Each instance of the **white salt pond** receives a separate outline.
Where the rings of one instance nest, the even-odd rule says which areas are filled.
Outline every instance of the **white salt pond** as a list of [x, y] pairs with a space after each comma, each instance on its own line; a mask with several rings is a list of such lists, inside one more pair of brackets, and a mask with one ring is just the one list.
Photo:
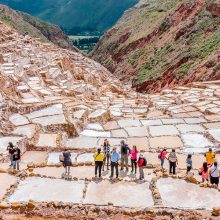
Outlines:
[[15, 126], [19, 126], [22, 125], [29, 124], [29, 122], [27, 118], [26, 117], [19, 114], [14, 114], [10, 116], [9, 119]]
[[63, 114], [59, 115], [53, 115], [42, 117], [37, 118], [33, 118], [32, 120], [34, 123], [41, 124], [43, 126], [54, 125], [65, 124], [67, 123], [65, 118]]
[[98, 110], [97, 110], [91, 113], [89, 116], [90, 119], [103, 116], [106, 112], [107, 114], [107, 111], [102, 109]]
[[80, 133], [80, 135], [90, 137], [106, 137], [106, 138], [110, 137], [110, 132], [106, 132], [91, 130], [84, 130], [84, 131]]
[[82, 149], [87, 149], [96, 148], [98, 140], [98, 138], [86, 137], [84, 137], [80, 136], [82, 137], [71, 138], [73, 139], [68, 139], [65, 145], [66, 145], [67, 148]]
[[77, 157], [77, 161], [78, 163], [85, 162], [94, 162], [94, 158], [92, 153], [83, 153], [85, 154], [81, 154]]
[[149, 126], [162, 125], [162, 123], [160, 119], [155, 119], [157, 120], [141, 120], [141, 123], [145, 126]]
[[[94, 166], [79, 166], [77, 167], [71, 167], [70, 172], [70, 173], [74, 179], [74, 177], [81, 179], [88, 178], [88, 179], [92, 179], [94, 176]], [[42, 168], [35, 168], [33, 172], [36, 174], [45, 175], [50, 177], [61, 178], [61, 177], [64, 172], [64, 167], [46, 167]], [[107, 177], [108, 178], [109, 174]]]
[[215, 140], [219, 142], [220, 140], [220, 129], [211, 129], [210, 128], [209, 133]]
[[126, 127], [125, 129], [130, 137], [144, 137], [149, 136], [148, 132], [146, 127]]
[[84, 201], [84, 205], [85, 204], [108, 205], [108, 203], [113, 203], [114, 206], [118, 206], [142, 208], [147, 207], [152, 207], [154, 204], [151, 191], [149, 189], [149, 184], [147, 183], [138, 184], [136, 183], [129, 183], [125, 182], [121, 183], [116, 183], [112, 184], [111, 182], [107, 181], [103, 181], [98, 183], [94, 182], [90, 182], [87, 189], [86, 197]]
[[182, 138], [184, 145], [193, 147], [198, 148], [198, 147], [203, 148], [215, 145], [202, 135], [200, 134], [184, 134], [183, 133]]
[[92, 124], [88, 124], [87, 128], [93, 130], [98, 130], [103, 131], [104, 130], [102, 126], [103, 125], [101, 125], [97, 123], [90, 123]]
[[32, 177], [24, 180], [19, 183], [18, 187], [8, 200], [10, 201], [8, 202], [17, 202], [15, 201], [23, 202], [27, 202], [30, 200], [32, 200], [36, 202], [44, 202], [55, 201], [60, 202], [58, 201], [67, 202], [78, 203], [82, 202], [83, 194], [83, 190], [85, 186], [85, 185], [84, 181], [67, 181], [60, 179], [53, 179], [36, 177]]
[[[49, 165], [56, 164], [60, 163], [59, 156], [62, 155], [62, 152], [53, 152], [48, 154], [47, 164]], [[77, 153], [71, 153], [71, 158], [72, 162], [75, 162], [76, 156], [77, 158]]]
[[34, 136], [35, 132], [36, 125], [32, 124], [27, 124], [29, 125], [25, 125], [17, 127], [14, 129], [13, 133], [17, 135], [27, 136], [28, 138], [32, 138]]
[[194, 124], [188, 125], [190, 124], [178, 124], [180, 125], [176, 125], [176, 126], [181, 133], [197, 132], [198, 133], [204, 132], [206, 130], [200, 125]]
[[36, 147], [56, 147], [57, 145], [57, 134], [40, 134], [39, 137], [38, 144], [37, 142]]
[[14, 176], [4, 173], [0, 173], [0, 187], [1, 185], [0, 190], [0, 201], [6, 193], [7, 191], [7, 189], [9, 189], [11, 185], [16, 183], [17, 182], [17, 178]]
[[157, 186], [159, 190], [163, 203], [164, 207], [181, 208], [198, 209], [202, 208], [207, 209], [211, 209], [215, 206], [219, 206], [220, 204], [220, 192], [219, 192], [215, 189], [202, 188], [195, 184], [188, 183], [184, 180], [175, 179], [169, 178], [162, 178], [157, 181]]
[[[183, 146], [185, 147], [181, 149], [181, 152], [184, 154], [203, 154], [208, 152], [209, 150], [209, 148], [208, 147], [204, 148], [196, 147], [191, 147]], [[214, 152], [218, 150], [217, 148], [212, 148], [212, 149]]]
[[30, 119], [46, 116], [51, 115], [58, 115], [63, 114], [62, 104], [55, 104], [57, 105], [53, 105], [49, 107], [36, 111], [33, 112], [26, 115], [26, 116]]
[[124, 127], [136, 127], [141, 126], [141, 124], [139, 120], [125, 119], [121, 120], [118, 121], [119, 126], [123, 128]]
[[153, 137], [160, 136], [170, 136], [168, 135], [172, 136], [179, 135], [179, 133], [176, 127], [172, 125], [164, 125], [162, 126], [151, 126], [149, 127], [150, 133]]

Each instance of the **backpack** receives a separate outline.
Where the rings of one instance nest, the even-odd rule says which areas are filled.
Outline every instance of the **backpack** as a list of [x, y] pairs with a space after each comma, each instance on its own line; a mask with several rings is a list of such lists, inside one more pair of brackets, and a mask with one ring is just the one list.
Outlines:
[[127, 154], [128, 152], [128, 146], [127, 145], [123, 145], [121, 149], [121, 153], [123, 154]]
[[162, 151], [159, 155], [158, 153], [158, 159], [161, 159], [162, 157]]
[[146, 166], [147, 165], [147, 161], [144, 157], [143, 160], [144, 158], [143, 166]]

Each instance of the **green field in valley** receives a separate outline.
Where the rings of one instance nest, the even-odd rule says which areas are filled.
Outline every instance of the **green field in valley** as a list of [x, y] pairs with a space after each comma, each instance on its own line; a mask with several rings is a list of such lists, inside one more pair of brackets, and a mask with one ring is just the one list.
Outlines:
[[70, 35], [69, 37], [71, 40], [74, 46], [75, 46], [82, 51], [86, 53], [88, 53], [95, 47], [98, 42], [100, 38], [100, 36], [94, 36], [78, 35]]

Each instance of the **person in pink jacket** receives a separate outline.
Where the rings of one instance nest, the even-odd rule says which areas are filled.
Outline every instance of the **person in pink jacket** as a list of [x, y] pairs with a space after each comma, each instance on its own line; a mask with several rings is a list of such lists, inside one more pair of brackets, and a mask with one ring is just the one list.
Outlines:
[[164, 162], [166, 158], [167, 152], [167, 150], [165, 146], [164, 148], [158, 156], [159, 160], [160, 158], [161, 163], [161, 167], [163, 168]]
[[134, 145], [130, 151], [131, 163], [132, 168], [131, 172], [132, 174], [134, 170], [136, 175], [137, 165], [137, 153], [138, 155], [137, 147]]
[[201, 168], [199, 173], [202, 177], [202, 182], [203, 182], [207, 181], [208, 183], [209, 179], [209, 168], [207, 162], [204, 162], [202, 167]]

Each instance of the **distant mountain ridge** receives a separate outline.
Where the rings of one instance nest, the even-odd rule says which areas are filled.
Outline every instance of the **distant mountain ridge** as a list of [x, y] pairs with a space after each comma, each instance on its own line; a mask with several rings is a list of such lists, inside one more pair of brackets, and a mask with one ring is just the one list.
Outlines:
[[77, 49], [73, 47], [71, 42], [67, 35], [63, 33], [59, 26], [54, 25], [43, 21], [30, 15], [29, 14], [18, 11], [16, 11], [12, 9], [7, 6], [3, 5], [0, 4], [0, 21], [12, 27], [17, 30], [20, 34], [27, 34], [31, 36], [31, 37], [38, 38], [42, 41], [44, 42], [48, 42], [50, 41], [59, 46], [66, 49], [77, 50]]
[[44, 20], [61, 26], [70, 34], [75, 34], [79, 32], [87, 31], [92, 32], [94, 31], [103, 32], [112, 27], [125, 11], [136, 4], [140, 0], [58, 0], [60, 1], [54, 0], [0, 0], [0, 3], [5, 4], [17, 10], [26, 12], [32, 15]]

